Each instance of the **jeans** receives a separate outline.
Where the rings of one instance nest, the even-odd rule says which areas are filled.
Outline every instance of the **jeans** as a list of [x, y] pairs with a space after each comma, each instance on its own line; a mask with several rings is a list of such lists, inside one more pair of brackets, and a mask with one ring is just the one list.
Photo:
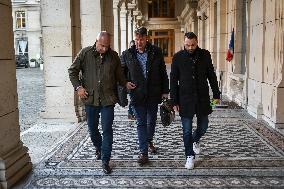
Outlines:
[[[87, 122], [90, 136], [91, 140], [93, 144], [101, 153], [101, 157], [103, 162], [107, 162], [110, 160], [112, 148], [113, 140], [113, 130], [112, 128], [114, 116], [114, 106], [94, 106], [86, 105]], [[101, 115], [102, 137], [101, 135], [98, 128], [99, 122], [100, 112], [102, 114]]]
[[148, 144], [153, 141], [153, 139], [155, 131], [156, 122], [157, 118], [158, 104], [148, 104], [141, 106], [133, 105], [135, 115], [137, 122], [137, 131], [138, 135], [139, 147], [140, 153], [148, 155]]
[[208, 121], [208, 116], [197, 116], [197, 127], [193, 134], [192, 133], [192, 121], [193, 117], [187, 118], [189, 117], [181, 117], [182, 124], [183, 130], [183, 139], [185, 150], [185, 155], [188, 156], [193, 156], [195, 155], [193, 149], [193, 142], [199, 142], [200, 138], [206, 133], [208, 127], [209, 119]]
[[129, 103], [128, 110], [128, 114], [134, 116], [134, 109], [132, 105], [130, 104]]

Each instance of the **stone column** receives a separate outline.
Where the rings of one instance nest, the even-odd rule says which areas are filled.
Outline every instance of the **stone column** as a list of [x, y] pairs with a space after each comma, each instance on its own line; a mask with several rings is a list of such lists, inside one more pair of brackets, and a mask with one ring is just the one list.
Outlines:
[[0, 91], [0, 164], [0, 188], [8, 189], [24, 176], [32, 169], [32, 165], [30, 161], [30, 158], [27, 152], [28, 150], [23, 144], [20, 139], [20, 132], [19, 121], [17, 89], [16, 74], [13, 39], [12, 14], [11, 1], [4, 0], [0, 0], [0, 39], [0, 84], [3, 90]]
[[[278, 105], [273, 109], [275, 117], [274, 121], [275, 127], [284, 129], [284, 103], [283, 99], [284, 93], [284, 18], [284, 2], [282, 1], [275, 1], [276, 14], [274, 15], [278, 15], [277, 21], [275, 18], [276, 31], [277, 30], [275, 33], [276, 34], [276, 38], [275, 43], [277, 44], [275, 50], [277, 55], [276, 56], [276, 70], [275, 68], [277, 77], [276, 82], [277, 80], [276, 97], [275, 103]], [[282, 19], [279, 18], [281, 17]]]
[[[101, 12], [101, 5], [100, 1], [86, 0], [80, 0], [80, 8], [79, 12], [80, 24], [81, 31], [79, 34], [81, 37], [81, 44], [82, 48], [89, 46], [91, 46], [95, 44], [97, 34], [101, 31], [101, 24], [102, 26], [101, 17], [102, 13]], [[84, 105], [78, 96], [75, 91], [74, 97], [75, 109], [76, 115], [78, 119], [79, 122], [82, 121], [86, 120], [85, 106]], [[78, 1], [73, 1], [76, 2]], [[77, 51], [78, 52], [79, 48]]]
[[136, 6], [136, 4], [133, 4], [129, 3], [128, 6], [129, 11], [128, 18], [128, 46], [131, 40], [133, 40], [134, 24], [134, 19], [133, 12]]
[[114, 25], [114, 34], [113, 38], [114, 42], [114, 50], [119, 54], [121, 53], [120, 40], [120, 15], [119, 2], [118, 0], [114, 0], [113, 3], [113, 9]]
[[101, 19], [102, 14], [101, 9], [101, 4], [99, 0], [81, 0], [80, 4], [81, 6], [81, 14], [80, 12], [81, 18], [81, 25], [82, 31], [81, 35], [82, 43], [82, 47], [84, 47], [92, 45], [95, 43], [97, 34], [101, 31], [101, 24], [102, 26]]
[[128, 14], [128, 19], [127, 17], [128, 23], [128, 46], [126, 47], [128, 47], [131, 40], [133, 40], [133, 24], [131, 11], [129, 11]]
[[[133, 15], [133, 33], [137, 27], [137, 20], [136, 16]], [[134, 36], [134, 32], [132, 35]]]
[[263, 77], [265, 72], [264, 67], [264, 56], [265, 52], [264, 45], [264, 31], [265, 29], [263, 23], [264, 5], [263, 0], [259, 1], [251, 1], [250, 7], [251, 11], [248, 19], [250, 19], [250, 48], [248, 49], [250, 53], [249, 58], [248, 68], [250, 73], [248, 75], [248, 105], [247, 109], [250, 114], [257, 118], [261, 118], [263, 111], [263, 106], [262, 99], [264, 99], [262, 89], [263, 89], [262, 84], [264, 81]]
[[174, 54], [175, 53], [179, 51], [182, 50], [184, 45], [183, 46], [184, 38], [184, 33], [180, 30], [182, 29], [174, 29], [174, 43], [175, 41], [174, 48], [175, 46], [174, 50]]
[[284, 93], [284, 67], [283, 65], [284, 59], [284, 1], [273, 1], [268, 3], [264, 0], [264, 9], [265, 13], [263, 14], [264, 26], [264, 39], [263, 43], [264, 49], [263, 62], [263, 82], [261, 83], [263, 112], [262, 118], [270, 124], [274, 128], [284, 128], [284, 103], [283, 99]]
[[73, 121], [77, 121], [74, 111], [74, 90], [69, 79], [68, 73], [68, 69], [70, 66], [76, 53], [76, 46], [80, 46], [80, 42], [76, 42], [76, 38], [80, 35], [78, 31], [79, 26], [76, 26], [80, 20], [80, 16], [75, 20], [71, 18], [72, 14], [75, 14], [77, 10], [80, 6], [78, 1], [72, 3], [78, 3], [78, 5], [71, 7], [71, 0], [41, 0], [41, 7], [42, 12], [41, 16], [42, 24], [43, 44], [44, 72], [46, 92], [46, 97], [45, 102], [46, 108], [43, 117], [48, 118], [58, 118]]
[[128, 45], [128, 39], [127, 34], [128, 36], [127, 20], [127, 16], [128, 12], [124, 3], [123, 3], [121, 7], [120, 14], [120, 20], [121, 36], [121, 52], [122, 52], [127, 49]]
[[[101, 4], [102, 18], [102, 23], [101, 30], [103, 30], [108, 31], [113, 37], [113, 31], [114, 29], [113, 24], [114, 20], [113, 13], [113, 1], [111, 0], [103, 0]], [[110, 46], [113, 50], [113, 38], [112, 36]]]
[[134, 29], [138, 28], [138, 18], [136, 18], [140, 15], [140, 11], [136, 10], [133, 10], [133, 29], [136, 30]]
[[226, 14], [226, 0], [219, 0], [221, 1], [217, 1], [217, 58], [216, 56], [217, 59], [216, 64], [217, 62], [217, 67], [216, 72], [219, 77], [222, 71], [223, 75], [222, 78], [223, 84], [222, 82], [223, 87], [222, 91], [224, 95], [225, 94], [227, 90], [226, 87], [226, 78], [225, 78], [227, 74], [226, 66], [227, 62], [226, 61], [226, 53], [228, 44], [226, 42]]

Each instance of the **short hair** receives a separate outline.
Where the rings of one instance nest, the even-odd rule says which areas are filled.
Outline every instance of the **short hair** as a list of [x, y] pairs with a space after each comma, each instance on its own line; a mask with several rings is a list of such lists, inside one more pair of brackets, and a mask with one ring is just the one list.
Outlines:
[[196, 39], [197, 41], [197, 35], [195, 33], [191, 32], [187, 32], [184, 34], [184, 38], [185, 37], [189, 39]]
[[135, 40], [131, 40], [129, 43], [129, 47], [131, 48], [134, 44], [135, 46]]
[[145, 27], [141, 27], [137, 29], [136, 29], [134, 33], [137, 35], [146, 36], [147, 36], [147, 29]]
[[103, 37], [107, 37], [106, 36], [110, 39], [111, 35], [109, 32], [105, 31], [100, 31], [102, 32], [99, 32], [96, 38], [96, 40], [98, 40]]

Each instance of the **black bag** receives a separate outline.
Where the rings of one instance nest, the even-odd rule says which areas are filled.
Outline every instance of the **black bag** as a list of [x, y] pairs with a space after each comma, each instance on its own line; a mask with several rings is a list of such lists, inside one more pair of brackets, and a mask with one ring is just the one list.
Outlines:
[[117, 89], [118, 103], [120, 106], [125, 107], [128, 105], [127, 92], [127, 91], [126, 87], [125, 87], [118, 85], [117, 84]]
[[173, 108], [172, 102], [168, 99], [163, 99], [162, 101], [162, 105], [160, 107], [160, 111], [161, 121], [163, 126], [168, 126], [174, 121], [175, 117], [175, 112]]

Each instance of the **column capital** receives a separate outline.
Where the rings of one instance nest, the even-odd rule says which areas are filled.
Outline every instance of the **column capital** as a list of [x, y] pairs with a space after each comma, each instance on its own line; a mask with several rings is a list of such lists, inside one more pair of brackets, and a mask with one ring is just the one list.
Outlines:
[[136, 4], [134, 3], [128, 3], [127, 7], [128, 5], [128, 9], [133, 10], [136, 8]]
[[137, 20], [142, 20], [143, 18], [143, 16], [141, 15], [139, 15], [137, 16], [136, 17]]
[[124, 1], [125, 0], [113, 0], [113, 9], [116, 9], [120, 7]]
[[126, 16], [128, 14], [128, 10], [124, 9], [121, 9], [120, 12], [121, 17], [122, 16]]
[[137, 10], [134, 10], [133, 13], [134, 17], [135, 16], [141, 15], [141, 11]]
[[122, 16], [126, 16], [128, 12], [127, 8], [125, 3], [123, 3], [120, 8], [120, 15]]

